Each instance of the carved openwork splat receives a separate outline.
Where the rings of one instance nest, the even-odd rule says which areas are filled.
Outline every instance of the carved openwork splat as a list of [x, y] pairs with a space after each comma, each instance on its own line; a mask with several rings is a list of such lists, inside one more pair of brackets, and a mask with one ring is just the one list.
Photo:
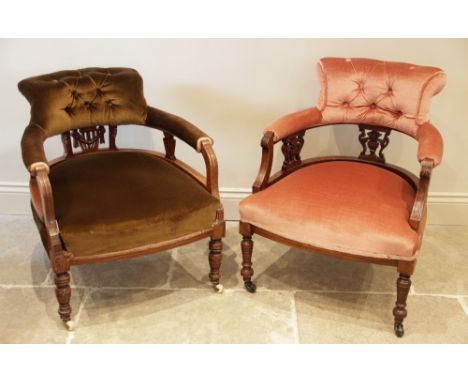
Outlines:
[[[100, 125], [101, 126], [93, 126], [85, 128], [75, 129], [66, 132], [61, 135], [65, 153], [65, 157], [69, 157], [74, 155], [73, 148], [79, 148], [84, 152], [99, 150], [99, 145], [105, 143], [105, 134], [106, 130], [104, 126]], [[108, 128], [109, 150], [117, 150], [116, 144], [117, 126], [113, 125], [109, 125]]]
[[304, 131], [296, 135], [293, 135], [283, 139], [282, 152], [284, 156], [284, 162], [283, 160], [282, 170], [286, 171], [295, 166], [301, 163], [300, 153], [304, 143]]
[[80, 147], [83, 152], [89, 151], [93, 151], [98, 149], [100, 143], [105, 143], [105, 139], [104, 134], [105, 134], [105, 130], [104, 126], [93, 126], [88, 128], [75, 129], [71, 131], [71, 135], [73, 139], [73, 147], [76, 148]]
[[391, 132], [391, 129], [379, 126], [363, 125], [359, 125], [360, 134], [359, 136], [359, 140], [362, 146], [362, 151], [359, 156], [360, 159], [362, 159], [379, 162], [380, 163], [385, 163], [385, 157], [383, 151], [389, 143], [389, 136]]

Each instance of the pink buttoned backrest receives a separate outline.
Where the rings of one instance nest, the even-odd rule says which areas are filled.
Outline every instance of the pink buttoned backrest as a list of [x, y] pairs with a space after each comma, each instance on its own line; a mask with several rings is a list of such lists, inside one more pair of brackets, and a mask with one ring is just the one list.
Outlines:
[[416, 138], [418, 127], [429, 120], [429, 110], [431, 98], [442, 90], [446, 82], [445, 73], [440, 69], [433, 67], [419, 66], [406, 63], [381, 61], [377, 60], [360, 58], [322, 58], [318, 64], [318, 72], [321, 84], [321, 91], [317, 106], [322, 113], [324, 124], [343, 123], [356, 123], [385, 126], [395, 129], [412, 136]]

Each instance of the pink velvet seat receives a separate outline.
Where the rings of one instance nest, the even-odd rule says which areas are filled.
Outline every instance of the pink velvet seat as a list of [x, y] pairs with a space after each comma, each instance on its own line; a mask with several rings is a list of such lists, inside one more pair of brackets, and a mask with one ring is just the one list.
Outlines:
[[313, 165], [298, 170], [261, 192], [251, 195], [240, 203], [240, 213], [242, 221], [292, 240], [320, 248], [362, 256], [395, 259], [411, 259], [416, 254], [420, 242], [418, 234], [411, 228], [408, 221], [416, 192], [402, 177], [386, 169], [370, 164], [347, 161], [332, 161]]

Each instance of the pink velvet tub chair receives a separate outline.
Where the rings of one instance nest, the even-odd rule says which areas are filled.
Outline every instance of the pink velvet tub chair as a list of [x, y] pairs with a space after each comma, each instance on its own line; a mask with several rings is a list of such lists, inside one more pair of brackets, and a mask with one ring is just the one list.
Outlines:
[[[443, 141], [436, 127], [429, 122], [429, 109], [431, 98], [442, 90], [447, 78], [441, 69], [396, 62], [387, 62], [369, 59], [322, 58], [317, 66], [321, 89], [316, 107], [286, 115], [265, 129], [261, 142], [262, 158], [259, 172], [253, 187], [253, 194], [240, 203], [240, 227], [243, 261], [241, 273], [248, 292], [255, 292], [256, 286], [251, 280], [254, 273], [252, 266], [253, 233], [291, 246], [318, 253], [359, 261], [396, 266], [398, 271], [396, 304], [393, 310], [395, 334], [400, 338], [404, 333], [403, 320], [407, 315], [406, 302], [425, 227], [427, 195], [432, 170], [442, 161]], [[331, 156], [302, 160], [300, 156], [306, 130], [324, 125], [356, 124], [359, 129], [358, 137], [362, 150], [358, 157]], [[389, 135], [393, 130], [418, 140], [417, 158], [421, 167], [419, 178], [404, 169], [386, 163], [383, 151], [389, 143]], [[284, 159], [281, 170], [271, 175], [274, 144], [281, 142]]]

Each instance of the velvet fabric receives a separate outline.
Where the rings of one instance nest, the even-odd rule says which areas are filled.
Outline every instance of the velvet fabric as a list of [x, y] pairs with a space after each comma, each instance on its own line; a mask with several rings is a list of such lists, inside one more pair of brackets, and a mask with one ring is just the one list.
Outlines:
[[382, 61], [362, 58], [322, 58], [317, 66], [321, 87], [320, 97], [317, 106], [322, 112], [324, 122], [328, 124], [339, 123], [357, 123], [377, 125], [393, 128], [416, 138], [418, 127], [429, 121], [429, 110], [431, 98], [442, 90], [446, 82], [446, 75], [441, 69], [433, 67], [415, 65], [407, 63]]
[[432, 159], [434, 162], [434, 166], [437, 166], [441, 162], [443, 154], [443, 141], [440, 133], [435, 126], [429, 123], [425, 123], [419, 127], [418, 132], [418, 136], [417, 138], [419, 143], [418, 148], [418, 160], [421, 161], [425, 159]]
[[[220, 205], [220, 201], [214, 197], [203, 187], [187, 174], [165, 160], [146, 153], [118, 152], [96, 152], [74, 157], [51, 167], [49, 175], [53, 191], [56, 216], [65, 248], [76, 256], [88, 256], [128, 249], [170, 240], [211, 228], [215, 221], [216, 211]], [[36, 219], [39, 230], [43, 230], [42, 223]]]
[[181, 139], [200, 152], [200, 142], [205, 139], [213, 144], [213, 140], [205, 134], [205, 133], [189, 122], [177, 116], [152, 107], [147, 107], [147, 118], [145, 124], [150, 127], [161, 128]]
[[265, 128], [264, 132], [270, 131], [274, 133], [274, 141], [276, 142], [284, 138], [294, 134], [307, 128], [319, 126], [322, 121], [322, 115], [320, 110], [316, 108], [310, 108], [308, 109], [289, 114], [281, 118]]
[[28, 169], [33, 163], [42, 162], [47, 163], [47, 159], [45, 153], [43, 144], [47, 136], [45, 130], [40, 126], [36, 124], [29, 124], [26, 128], [23, 134], [21, 142], [22, 156], [24, 163]]
[[321, 248], [362, 256], [390, 259], [401, 259], [408, 260], [416, 256], [420, 243], [420, 237], [410, 226], [408, 221], [415, 196], [415, 192], [409, 184], [397, 174], [376, 165], [347, 161], [335, 161], [311, 165], [296, 171], [262, 191], [254, 194], [243, 200], [240, 205], [240, 220], [289, 239]]
[[19, 90], [27, 99], [31, 106], [31, 120], [23, 135], [22, 141], [23, 157], [26, 167], [37, 161], [46, 161], [42, 146], [42, 142], [47, 138], [73, 129], [99, 125], [145, 124], [147, 107], [143, 94], [143, 81], [136, 70], [128, 68], [84, 68], [86, 69], [62, 71], [33, 77], [21, 81], [18, 85]]
[[143, 81], [136, 70], [128, 68], [84, 68], [86, 69], [61, 71], [29, 78], [21, 81], [18, 85], [19, 90], [27, 99], [31, 105], [31, 122], [41, 126], [46, 132], [48, 136], [56, 135], [72, 129], [100, 125], [143, 124], [146, 118], [146, 102], [143, 95]]
[[443, 142], [440, 134], [435, 127], [428, 122], [430, 102], [432, 97], [442, 90], [446, 82], [446, 75], [441, 69], [396, 62], [389, 62], [367, 59], [322, 58], [317, 65], [321, 88], [316, 108], [312, 108], [286, 115], [267, 127], [264, 132], [270, 131], [274, 133], [274, 142], [307, 129], [330, 124], [366, 124], [384, 126], [398, 130], [419, 140], [418, 160], [421, 161], [426, 158], [432, 159], [437, 166], [441, 161], [443, 153]]

